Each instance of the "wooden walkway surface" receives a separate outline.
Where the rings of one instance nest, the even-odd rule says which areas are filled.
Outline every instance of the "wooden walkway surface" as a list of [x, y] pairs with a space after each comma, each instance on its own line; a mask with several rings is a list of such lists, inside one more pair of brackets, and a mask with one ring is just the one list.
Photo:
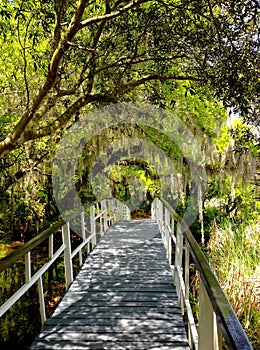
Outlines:
[[172, 282], [172, 276], [157, 224], [150, 220], [133, 220], [119, 223], [109, 229], [106, 234], [87, 258], [85, 263], [51, 318], [47, 322], [31, 346], [31, 350], [38, 349], [109, 349], [113, 350], [124, 349], [133, 350], [137, 349], [166, 350], [174, 349], [185, 350], [189, 349], [187, 338], [179, 305], [176, 292]]

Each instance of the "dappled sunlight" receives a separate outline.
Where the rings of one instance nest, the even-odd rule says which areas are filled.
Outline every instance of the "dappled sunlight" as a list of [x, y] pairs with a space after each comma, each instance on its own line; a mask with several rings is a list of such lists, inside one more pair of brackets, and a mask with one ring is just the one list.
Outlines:
[[139, 220], [119, 223], [109, 229], [107, 233], [88, 257], [82, 268], [58, 307], [34, 342], [31, 349], [35, 349], [39, 346], [50, 349], [102, 349], [188, 349], [186, 332], [176, 292], [173, 283], [171, 271], [167, 261], [157, 224], [149, 220]]

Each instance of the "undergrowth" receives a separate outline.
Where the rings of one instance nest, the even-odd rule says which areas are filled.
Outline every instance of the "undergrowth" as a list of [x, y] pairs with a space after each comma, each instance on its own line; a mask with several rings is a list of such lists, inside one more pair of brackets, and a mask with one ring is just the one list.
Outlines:
[[212, 228], [210, 240], [208, 244], [210, 263], [218, 278], [220, 283], [226, 294], [243, 327], [245, 330], [254, 349], [260, 349], [260, 258], [259, 254], [260, 250], [260, 220], [246, 224], [233, 224], [228, 220], [223, 220], [219, 225], [214, 224]]

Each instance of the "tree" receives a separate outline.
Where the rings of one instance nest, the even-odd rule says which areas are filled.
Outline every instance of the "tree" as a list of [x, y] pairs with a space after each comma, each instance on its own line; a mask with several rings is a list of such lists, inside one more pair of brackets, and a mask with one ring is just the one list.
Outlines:
[[4, 0], [0, 6], [1, 28], [1, 65], [3, 69], [0, 76], [1, 86], [1, 133], [0, 152], [2, 156], [19, 147], [26, 142], [57, 133], [73, 124], [84, 110], [104, 104], [140, 98], [148, 100], [155, 82], [172, 81], [190, 81], [193, 92], [195, 86], [206, 86], [222, 100], [225, 106], [234, 106], [251, 122], [257, 123], [259, 83], [259, 16], [260, 6], [257, 0], [236, 1], [190, 0], [143, 0], [123, 1], [101, 0], [93, 2], [80, 0], [76, 3], [69, 0], [28, 1], [20, 0], [12, 1]]

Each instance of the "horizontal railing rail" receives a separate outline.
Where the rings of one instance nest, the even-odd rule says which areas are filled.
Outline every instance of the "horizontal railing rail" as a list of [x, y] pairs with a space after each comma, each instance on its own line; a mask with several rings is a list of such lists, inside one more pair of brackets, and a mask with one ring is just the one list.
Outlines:
[[[161, 198], [155, 198], [152, 207], [152, 218], [157, 221], [162, 235], [169, 262], [172, 267], [174, 279], [183, 314], [188, 319], [188, 338], [191, 349], [200, 350], [215, 350], [222, 349], [223, 343], [223, 338], [228, 349], [241, 350], [253, 350], [253, 349], [243, 328], [216, 277], [205, 255], [188, 227], [182, 221], [182, 220], [169, 204], [168, 202]], [[190, 302], [190, 255], [200, 276], [199, 291], [199, 296], [198, 327], [196, 326]]]
[[[0, 307], [0, 317], [4, 315], [36, 282], [38, 286], [40, 313], [42, 325], [46, 322], [46, 311], [43, 286], [43, 275], [63, 253], [64, 255], [64, 265], [66, 289], [68, 289], [73, 280], [73, 259], [77, 254], [79, 257], [79, 265], [83, 265], [82, 253], [84, 248], [87, 247], [87, 254], [94, 248], [97, 242], [97, 234], [103, 235], [107, 231], [108, 227], [112, 225], [117, 221], [130, 219], [130, 209], [124, 204], [114, 199], [103, 199], [101, 202], [91, 205], [89, 209], [90, 229], [90, 234], [86, 236], [86, 227], [85, 222], [86, 212], [80, 213], [80, 221], [82, 242], [72, 251], [71, 242], [70, 221], [60, 220], [9, 255], [0, 260], [0, 273], [4, 271], [23, 258], [24, 260], [25, 283], [6, 300]], [[31, 253], [33, 249], [37, 247], [48, 239], [48, 260], [32, 275], [32, 266]], [[54, 251], [54, 237], [60, 230], [62, 234], [62, 244]], [[97, 223], [99, 227], [99, 232], [97, 232]]]
[[0, 273], [17, 261], [20, 259], [27, 253], [36, 247], [43, 242], [51, 235], [57, 231], [60, 227], [65, 224], [64, 220], [60, 220], [56, 222], [52, 225], [52, 226], [48, 228], [41, 233], [36, 236], [16, 250], [12, 253], [1, 259], [0, 260]]

